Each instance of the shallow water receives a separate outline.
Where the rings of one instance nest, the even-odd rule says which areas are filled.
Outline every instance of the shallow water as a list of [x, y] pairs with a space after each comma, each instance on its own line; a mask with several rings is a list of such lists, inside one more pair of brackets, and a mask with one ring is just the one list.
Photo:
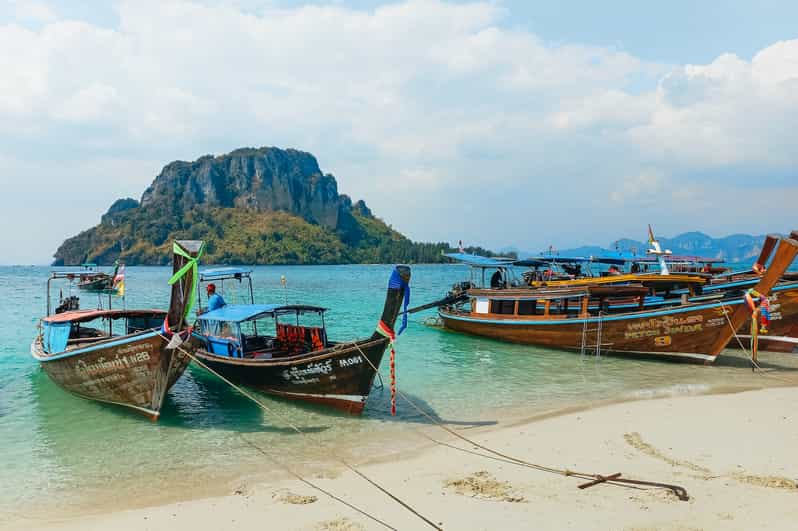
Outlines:
[[[387, 363], [381, 367], [385, 388], [373, 390], [362, 418], [353, 418], [314, 406], [304, 406], [257, 394], [268, 412], [201, 369], [192, 367], [168, 394], [161, 420], [156, 424], [126, 410], [73, 397], [53, 384], [29, 355], [29, 346], [46, 305], [45, 285], [49, 267], [0, 267], [0, 289], [6, 308], [0, 342], [0, 520], [48, 514], [133, 506], [206, 494], [231, 492], [240, 483], [286, 473], [270, 456], [300, 471], [335, 461], [333, 453], [357, 460], [409, 450], [425, 443], [413, 429], [426, 423], [423, 417], [399, 399], [397, 417], [390, 416]], [[411, 316], [409, 327], [397, 344], [398, 388], [431, 414], [450, 422], [479, 425], [506, 424], [552, 410], [617, 401], [737, 390], [798, 383], [798, 355], [762, 354], [762, 365], [775, 370], [767, 376], [752, 372], [741, 352], [730, 351], [713, 367], [611, 358], [582, 357], [578, 354], [506, 344], [448, 332], [422, 324], [429, 311]], [[254, 268], [255, 290], [258, 302], [306, 302], [328, 307], [327, 324], [331, 340], [346, 340], [371, 334], [380, 314], [391, 266], [270, 266]], [[127, 274], [127, 307], [166, 307], [169, 268], [129, 267]], [[452, 283], [466, 277], [467, 269], [453, 265], [413, 266], [411, 306], [439, 298]], [[229, 289], [225, 295], [228, 303], [242, 302], [242, 296]], [[82, 294], [82, 307], [91, 307], [97, 296]], [[310, 435], [298, 436], [289, 425], [297, 425]], [[287, 289], [280, 286], [280, 275], [287, 277]], [[265, 455], [251, 446], [252, 442], [265, 451]]]

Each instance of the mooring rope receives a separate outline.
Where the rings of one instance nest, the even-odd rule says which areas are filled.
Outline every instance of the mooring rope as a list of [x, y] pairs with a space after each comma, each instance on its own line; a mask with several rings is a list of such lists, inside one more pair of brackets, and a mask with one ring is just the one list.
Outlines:
[[286, 470], [298, 480], [313, 488], [359, 513], [389, 529], [393, 531], [398, 531], [397, 529], [376, 517], [363, 510], [310, 481], [295, 472], [286, 465], [280, 462], [272, 455], [259, 446], [245, 438], [243, 435], [239, 434], [239, 436], [244, 442], [269, 459], [272, 463], [276, 464]]
[[[311, 437], [308, 433], [303, 431], [284, 416], [274, 411], [256, 397], [211, 368], [181, 346], [175, 347], [182, 352], [201, 367], [213, 374], [232, 387], [240, 393], [254, 402], [266, 412], [279, 417], [293, 430], [302, 436]], [[415, 509], [364, 474], [331, 449], [331, 454], [348, 469], [363, 479], [410, 512], [434, 529], [441, 531], [443, 529]], [[390, 529], [395, 529], [377, 518], [360, 509], [355, 509], [362, 514]], [[326, 492], [308, 481], [300, 478], [304, 482], [322, 492]], [[298, 474], [290, 471], [287, 466], [283, 465], [284, 468], [299, 478]], [[159, 333], [160, 337], [168, 342], [169, 340], [163, 335]], [[316, 443], [322, 444], [317, 438]], [[251, 443], [241, 436], [246, 442]]]
[[[440, 441], [417, 429], [418, 434], [434, 443], [443, 446], [466, 453], [489, 459], [495, 460], [501, 462], [531, 468], [528, 464], [495, 455], [491, 455], [474, 450], [460, 447], [446, 442]], [[641, 487], [630, 485], [624, 485], [614, 484], [614, 486], [620, 486], [640, 490], [648, 490]], [[570, 474], [572, 477], [581, 477], [575, 474]], [[592, 477], [583, 479], [594, 479]]]
[[[729, 316], [730, 310], [728, 312], [726, 304], [721, 304], [721, 308], [728, 324], [740, 348], [746, 356], [747, 356], [753, 367], [757, 369], [757, 374], [780, 381], [784, 383], [792, 384], [795, 382], [781, 378], [766, 371], [753, 359], [753, 355], [745, 348], [741, 339], [734, 328]], [[753, 342], [753, 337], [751, 341]]]
[[[397, 394], [420, 414], [426, 418], [433, 424], [459, 439], [506, 461], [510, 463], [534, 469], [540, 471], [568, 477], [574, 477], [632, 488], [638, 488], [631, 485], [638, 485], [671, 490], [681, 501], [687, 501], [689, 497], [684, 487], [662, 483], [628, 479], [616, 477], [611, 479], [598, 474], [579, 472], [532, 463], [525, 460], [508, 455], [488, 447], [469, 438], [453, 430], [426, 412], [405, 395], [402, 391], [397, 390]], [[350, 343], [354, 345], [374, 370], [378, 372], [377, 368], [360, 348], [356, 340]], [[434, 439], [426, 437], [433, 441]]]

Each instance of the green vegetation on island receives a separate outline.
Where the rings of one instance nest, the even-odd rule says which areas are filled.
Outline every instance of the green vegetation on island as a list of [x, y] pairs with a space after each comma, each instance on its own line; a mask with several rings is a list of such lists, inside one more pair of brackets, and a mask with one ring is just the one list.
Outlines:
[[[442, 253], [451, 250], [447, 243], [416, 243], [404, 236], [373, 215], [363, 201], [353, 204], [349, 197], [338, 193], [335, 177], [321, 172], [314, 156], [304, 152], [271, 148], [244, 148], [219, 157], [205, 156], [193, 162], [176, 161], [165, 167], [139, 201], [129, 198], [117, 200], [102, 217], [100, 224], [66, 240], [55, 253], [55, 265], [90, 263], [110, 264], [119, 258], [128, 264], [155, 265], [169, 261], [171, 240], [178, 238], [203, 239], [208, 243], [204, 263], [234, 264], [430, 263], [446, 261]], [[468, 248], [473, 252], [492, 254], [482, 248]]]

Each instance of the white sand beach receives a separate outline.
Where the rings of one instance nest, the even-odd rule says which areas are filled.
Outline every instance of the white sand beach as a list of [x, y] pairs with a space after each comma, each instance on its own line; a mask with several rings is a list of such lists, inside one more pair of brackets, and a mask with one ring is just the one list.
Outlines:
[[[690, 501], [680, 501], [670, 491], [658, 489], [640, 490], [602, 484], [582, 491], [576, 487], [584, 480], [558, 476], [433, 444], [421, 452], [386, 461], [363, 463], [359, 469], [446, 530], [548, 529], [679, 530], [716, 529], [796, 529], [798, 516], [798, 388], [773, 388], [732, 394], [693, 396], [620, 403], [492, 429], [466, 429], [459, 432], [495, 450], [535, 463], [606, 475], [619, 472], [625, 477], [682, 485], [688, 490]], [[9, 529], [126, 531], [189, 529], [193, 531], [235, 529], [340, 530], [382, 529], [386, 528], [298, 480], [281, 479], [270, 483], [242, 481], [229, 495], [61, 520], [50, 514], [15, 520]], [[432, 529], [365, 481], [332, 461], [328, 472], [310, 477], [310, 481], [398, 529]], [[464, 448], [474, 448], [431, 425], [422, 431], [430, 437]]]

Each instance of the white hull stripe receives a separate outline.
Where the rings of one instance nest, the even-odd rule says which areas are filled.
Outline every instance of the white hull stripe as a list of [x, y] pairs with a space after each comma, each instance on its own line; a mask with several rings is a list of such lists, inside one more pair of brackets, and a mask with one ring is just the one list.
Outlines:
[[351, 395], [329, 394], [300, 393], [290, 392], [279, 392], [280, 395], [295, 397], [307, 397], [338, 400], [356, 403], [361, 403], [365, 401], [366, 397], [362, 395]]
[[623, 350], [613, 350], [608, 347], [607, 351], [613, 354], [637, 354], [651, 357], [655, 356], [674, 357], [678, 358], [682, 357], [695, 359], [699, 359], [707, 361], [713, 361], [718, 357], [706, 354], [694, 353], [664, 352], [629, 351]]
[[[758, 338], [761, 341], [771, 341], [798, 344], [798, 338], [783, 336], [777, 336], [759, 335]], [[743, 339], [751, 339], [751, 335], [739, 335], [737, 336]]]

